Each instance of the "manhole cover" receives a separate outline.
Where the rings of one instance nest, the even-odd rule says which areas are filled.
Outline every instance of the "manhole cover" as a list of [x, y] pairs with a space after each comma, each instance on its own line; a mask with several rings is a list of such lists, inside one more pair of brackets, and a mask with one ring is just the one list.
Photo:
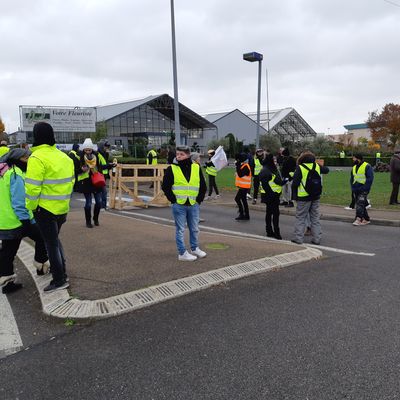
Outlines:
[[222, 243], [209, 243], [204, 246], [208, 249], [215, 250], [225, 250], [229, 248], [230, 246], [226, 244]]

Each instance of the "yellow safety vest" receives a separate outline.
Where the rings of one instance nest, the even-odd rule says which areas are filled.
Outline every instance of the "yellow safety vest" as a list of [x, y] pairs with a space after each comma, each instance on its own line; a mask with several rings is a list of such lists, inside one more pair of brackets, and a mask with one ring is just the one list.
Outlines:
[[[99, 163], [102, 166], [107, 166], [107, 163], [104, 157], [101, 153], [98, 153]], [[104, 175], [108, 175], [109, 171], [108, 168], [103, 168], [102, 172]]]
[[356, 183], [365, 184], [366, 180], [366, 174], [365, 174], [368, 164], [367, 162], [363, 162], [359, 167], [357, 171], [356, 169], [357, 165], [354, 165], [352, 170], [353, 174], [353, 184]]
[[[302, 178], [301, 183], [298, 187], [297, 194], [298, 197], [306, 197], [310, 194], [306, 192], [305, 187], [309, 170], [308, 170], [301, 165], [299, 165], [302, 174]], [[304, 163], [305, 166], [311, 169], [313, 168], [314, 163]], [[315, 163], [316, 166], [315, 169], [320, 176], [321, 172], [320, 174], [320, 168], [319, 164]]]
[[75, 159], [79, 161], [80, 161], [80, 158], [76, 151], [72, 150], [69, 152], [69, 156], [71, 153]]
[[[274, 182], [276, 175], [272, 174], [272, 178], [271, 179], [268, 183], [272, 191], [279, 194], [282, 192], [282, 186], [279, 185]], [[260, 193], [265, 194], [265, 190], [263, 188], [262, 184], [260, 184]]]
[[147, 165], [151, 164], [149, 162], [149, 155], [151, 154], [153, 156], [151, 165], [157, 165], [157, 152], [153, 149], [151, 150], [147, 153], [146, 165], [147, 163]]
[[6, 146], [0, 146], [0, 157], [1, 157], [10, 151], [10, 149]]
[[198, 195], [200, 186], [200, 166], [196, 163], [191, 163], [191, 173], [189, 183], [186, 179], [179, 165], [171, 164], [172, 171], [174, 176], [174, 183], [172, 187], [172, 191], [177, 199], [177, 203], [183, 205], [188, 200], [191, 205], [196, 204], [196, 199]]
[[215, 166], [207, 166], [206, 169], [206, 173], [209, 175], [213, 176], [217, 176], [217, 170]]
[[261, 173], [262, 167], [260, 160], [257, 158], [256, 157], [254, 161], [255, 163], [254, 174], [255, 176], [259, 175], [260, 171]]
[[381, 157], [381, 153], [379, 152], [376, 153], [376, 158], [380, 158]]
[[[21, 169], [16, 166], [14, 166], [7, 170], [3, 177], [0, 177], [0, 205], [1, 203], [0, 212], [0, 230], [11, 230], [23, 226], [14, 211], [12, 204], [10, 188], [13, 175], [17, 175], [24, 179], [24, 175]], [[29, 211], [29, 216], [31, 220], [33, 216], [32, 211]]]
[[55, 145], [51, 146], [46, 144], [30, 148], [33, 154], [28, 158], [28, 163], [25, 182], [26, 190], [26, 207], [30, 210], [36, 210], [39, 206], [56, 215], [66, 214], [69, 210], [69, 205], [75, 179], [74, 172], [74, 165], [72, 159], [61, 151], [57, 149]]
[[345, 158], [345, 152], [341, 151], [343, 152], [340, 152], [340, 158]]
[[251, 172], [250, 165], [247, 163], [246, 163], [242, 165], [240, 169], [242, 169], [246, 167], [247, 166], [250, 171], [250, 174], [242, 177], [239, 177], [236, 173], [235, 186], [241, 188], [245, 188], [250, 189], [251, 187]]

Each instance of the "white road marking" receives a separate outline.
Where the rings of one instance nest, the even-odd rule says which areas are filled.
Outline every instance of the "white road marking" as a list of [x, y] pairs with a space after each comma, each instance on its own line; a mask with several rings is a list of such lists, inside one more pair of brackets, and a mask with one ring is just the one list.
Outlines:
[[21, 349], [23, 345], [15, 319], [11, 308], [7, 298], [4, 294], [0, 292], [0, 355], [0, 359], [9, 355], [17, 352]]
[[[310, 247], [337, 253], [356, 255], [367, 256], [371, 257], [375, 256], [375, 253], [360, 252], [349, 250], [332, 247], [318, 245], [308, 244], [303, 244], [303, 246]], [[131, 212], [127, 211], [118, 211], [116, 212], [132, 216], [148, 218], [151, 219], [164, 222], [174, 223], [174, 220], [161, 217], [153, 216], [140, 213]], [[204, 229], [224, 234], [233, 235], [243, 237], [243, 232], [234, 231], [217, 228], [212, 227], [201, 224], [201, 229]], [[258, 235], [246, 233], [245, 235], [247, 239], [248, 238], [262, 239], [267, 241], [271, 241], [275, 242], [277, 240]], [[294, 244], [290, 241], [286, 241], [284, 240], [279, 242], [281, 243]], [[117, 213], [113, 215], [118, 215]]]

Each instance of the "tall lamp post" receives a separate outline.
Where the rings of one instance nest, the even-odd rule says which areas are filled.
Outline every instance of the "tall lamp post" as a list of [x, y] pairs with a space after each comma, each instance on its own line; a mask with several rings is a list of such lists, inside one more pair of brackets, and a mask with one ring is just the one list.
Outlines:
[[266, 67], [266, 91], [267, 109], [267, 132], [269, 135], [270, 131], [270, 119], [269, 102], [269, 92], [268, 75], [268, 70]]
[[171, 10], [171, 22], [172, 44], [173, 71], [174, 93], [174, 109], [175, 131], [175, 140], [176, 146], [181, 145], [180, 124], [179, 109], [178, 92], [177, 69], [176, 50], [175, 29], [174, 6], [174, 0], [170, 0]]
[[259, 142], [260, 122], [260, 115], [261, 93], [261, 83], [262, 65], [263, 55], [259, 53], [255, 52], [250, 52], [252, 53], [247, 53], [243, 54], [243, 59], [250, 62], [255, 62], [256, 60], [259, 64], [258, 65], [258, 86], [257, 107], [257, 117], [256, 138], [256, 148], [260, 147], [259, 146]]

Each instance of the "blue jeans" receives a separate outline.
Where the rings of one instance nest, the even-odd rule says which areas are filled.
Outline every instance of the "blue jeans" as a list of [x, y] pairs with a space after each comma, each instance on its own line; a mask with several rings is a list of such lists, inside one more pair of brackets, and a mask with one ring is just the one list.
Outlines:
[[85, 206], [83, 206], [87, 209], [91, 209], [92, 203], [92, 194], [95, 200], [95, 203], [100, 209], [102, 205], [102, 192], [94, 192], [94, 193], [84, 193], [85, 199]]
[[107, 186], [104, 186], [101, 191], [102, 204], [102, 208], [106, 209], [107, 207]]
[[199, 204], [195, 204], [191, 206], [176, 204], [172, 204], [172, 211], [175, 222], [176, 230], [176, 242], [178, 251], [181, 256], [185, 253], [186, 249], [184, 241], [184, 233], [186, 222], [189, 228], [190, 238], [190, 242], [191, 250], [195, 250], [198, 246], [198, 237], [199, 231], [198, 227], [199, 221]]

